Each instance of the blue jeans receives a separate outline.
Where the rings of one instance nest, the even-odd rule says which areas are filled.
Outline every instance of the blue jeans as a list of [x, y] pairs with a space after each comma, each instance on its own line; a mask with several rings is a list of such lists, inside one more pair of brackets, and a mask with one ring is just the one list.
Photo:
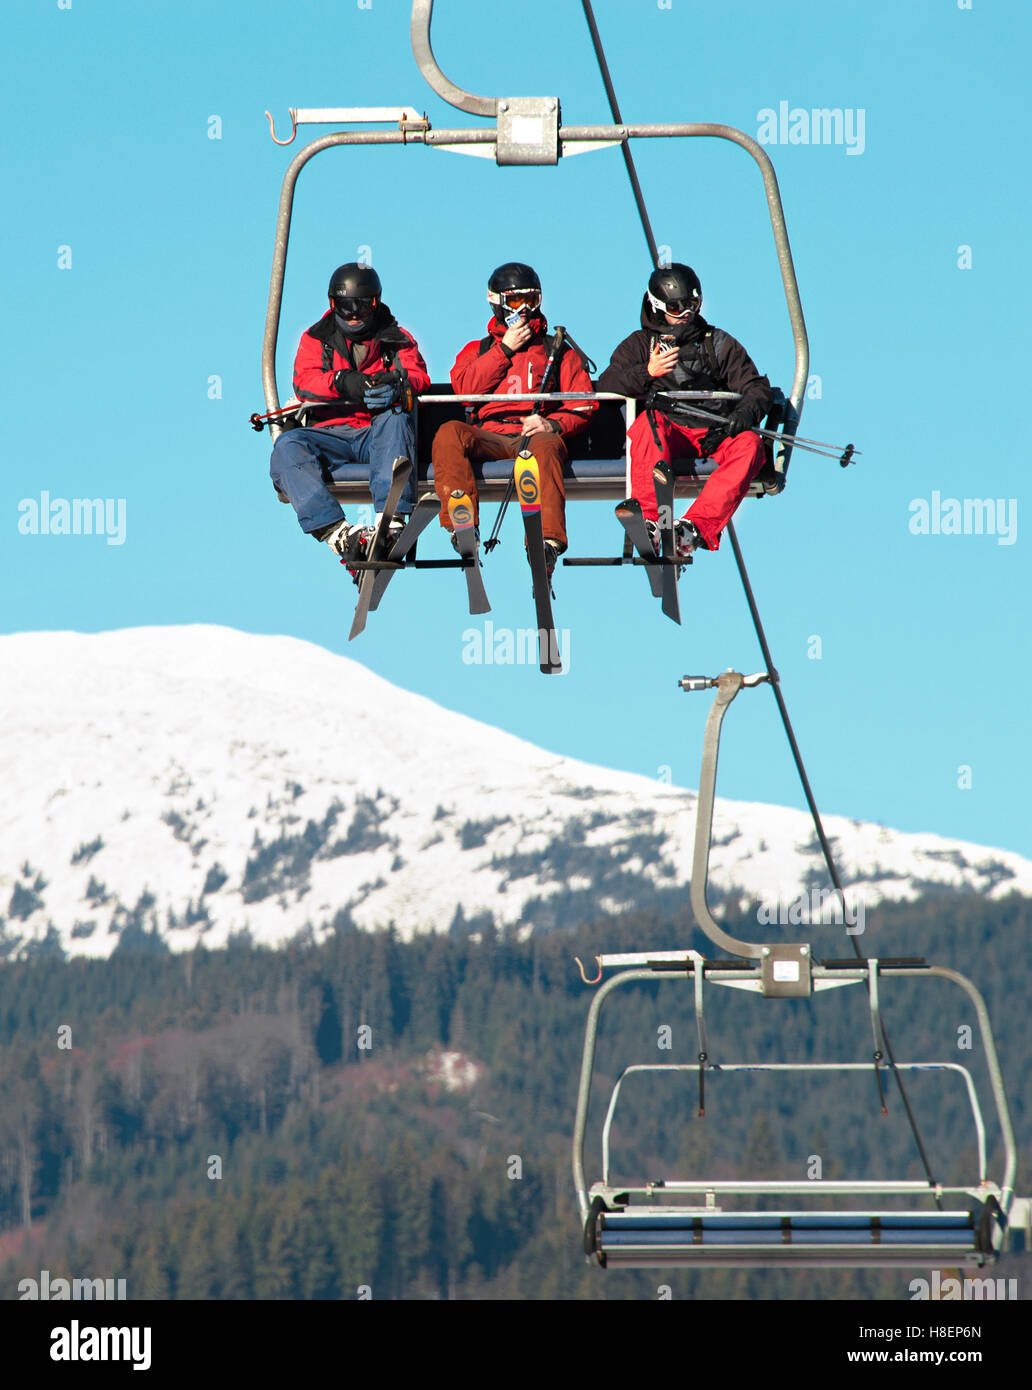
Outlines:
[[[416, 461], [415, 421], [412, 413], [386, 411], [373, 416], [370, 426], [362, 428], [342, 425], [298, 428], [281, 433], [273, 449], [270, 470], [276, 488], [294, 507], [302, 530], [309, 534], [343, 519], [345, 513], [326, 485], [343, 465], [350, 463], [368, 464], [370, 489], [375, 509], [382, 512], [388, 495], [394, 459], [402, 455]], [[415, 505], [416, 488], [415, 470], [400, 499], [397, 511], [409, 513]]]

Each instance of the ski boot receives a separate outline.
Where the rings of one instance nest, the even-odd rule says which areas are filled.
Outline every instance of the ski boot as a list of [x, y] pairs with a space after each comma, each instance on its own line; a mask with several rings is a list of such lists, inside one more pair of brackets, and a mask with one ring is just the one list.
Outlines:
[[340, 536], [337, 544], [330, 540], [331, 546], [340, 557], [340, 563], [344, 565], [356, 586], [360, 584], [362, 572], [348, 562], [367, 558], [374, 531], [374, 527], [358, 524], [344, 527], [344, 534]]
[[674, 540], [675, 556], [679, 566], [692, 563], [693, 553], [697, 548], [704, 548], [701, 536], [694, 524], [686, 516], [674, 525]]
[[560, 543], [554, 540], [546, 538], [543, 543], [547, 575], [550, 587], [552, 579], [561, 550]]

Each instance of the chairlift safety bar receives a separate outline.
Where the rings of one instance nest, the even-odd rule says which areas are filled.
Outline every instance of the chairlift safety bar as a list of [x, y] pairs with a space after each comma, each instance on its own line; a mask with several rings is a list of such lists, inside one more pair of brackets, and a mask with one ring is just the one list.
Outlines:
[[[740, 1192], [812, 1193], [816, 1190], [835, 1194], [924, 1192], [940, 1194], [971, 1191], [970, 1187], [950, 1187], [939, 1185], [932, 1189], [926, 1181], [916, 1180], [898, 1181], [860, 1180], [853, 1182], [815, 1180], [804, 1182], [680, 1182], [664, 1183], [663, 1190], [681, 1192], [711, 1191]], [[625, 1066], [613, 1087], [602, 1131], [602, 1185], [610, 1187], [610, 1133], [620, 1090], [626, 1077], [635, 1073], [676, 1072], [698, 1073], [700, 1063], [642, 1063]], [[986, 1184], [986, 1135], [984, 1122], [973, 1079], [968, 1069], [959, 1063], [897, 1062], [896, 1067], [909, 1072], [953, 1070], [964, 1078], [976, 1133], [978, 1160], [978, 1185]], [[729, 1063], [721, 1061], [708, 1066], [710, 1073], [767, 1072], [870, 1072], [870, 1064], [866, 1062], [810, 1063]]]
[[[541, 394], [529, 391], [518, 392], [468, 394], [458, 393], [422, 393], [416, 398], [417, 402], [436, 403], [460, 402], [466, 404], [476, 404], [501, 401], [583, 401], [616, 400], [624, 403], [627, 436], [637, 414], [636, 398], [612, 392], [553, 392]], [[282, 410], [277, 421], [269, 421], [270, 432], [281, 430], [283, 417], [291, 412], [301, 421], [311, 411], [332, 403], [334, 398], [300, 400], [293, 411]], [[717, 391], [681, 391], [667, 393], [671, 398], [698, 400], [704, 399], [734, 401], [740, 399], [740, 393]], [[630, 469], [630, 441], [628, 436], [625, 440], [625, 477], [626, 495], [630, 496], [632, 491]], [[764, 674], [746, 681], [766, 679]], [[418, 411], [416, 417], [418, 430]]]

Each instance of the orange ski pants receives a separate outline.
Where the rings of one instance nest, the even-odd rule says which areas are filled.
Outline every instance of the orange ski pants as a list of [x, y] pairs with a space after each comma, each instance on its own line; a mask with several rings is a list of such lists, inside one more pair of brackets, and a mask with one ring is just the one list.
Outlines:
[[[478, 493], [472, 462], [515, 458], [520, 435], [496, 433], [458, 421], [449, 421], [439, 428], [433, 440], [432, 453], [435, 490], [442, 504], [440, 520], [442, 526], [451, 530], [447, 507], [450, 492], [457, 489], [468, 493], [473, 504], [475, 519], [479, 520]], [[555, 540], [563, 551], [567, 545], [563, 467], [567, 454], [561, 436], [547, 431], [531, 435], [529, 446], [539, 466], [541, 489], [541, 513], [544, 538]]]

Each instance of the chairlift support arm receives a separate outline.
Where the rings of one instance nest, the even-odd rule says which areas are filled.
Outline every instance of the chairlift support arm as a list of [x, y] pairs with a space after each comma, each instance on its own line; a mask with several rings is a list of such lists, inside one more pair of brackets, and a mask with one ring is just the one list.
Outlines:
[[413, 52], [422, 75], [431, 87], [448, 103], [472, 115], [495, 117], [497, 112], [498, 99], [476, 95], [460, 87], [447, 78], [438, 64], [432, 48], [430, 32], [434, 0], [413, 0], [410, 30]]
[[[744, 958], [769, 962], [773, 952], [786, 959], [794, 959], [806, 965], [810, 947], [801, 945], [771, 947], [738, 939], [725, 932], [712, 916], [707, 899], [707, 887], [720, 734], [725, 712], [741, 690], [777, 680], [777, 675], [765, 672], [747, 676], [735, 671], [728, 671], [714, 678], [685, 676], [679, 683], [682, 689], [689, 691], [715, 687], [717, 692], [710, 709], [705, 731], [696, 810], [696, 828], [690, 887], [690, 901], [697, 923], [706, 935], [721, 949]], [[801, 967], [799, 984], [806, 983], [805, 993], [809, 993], [809, 971]]]

